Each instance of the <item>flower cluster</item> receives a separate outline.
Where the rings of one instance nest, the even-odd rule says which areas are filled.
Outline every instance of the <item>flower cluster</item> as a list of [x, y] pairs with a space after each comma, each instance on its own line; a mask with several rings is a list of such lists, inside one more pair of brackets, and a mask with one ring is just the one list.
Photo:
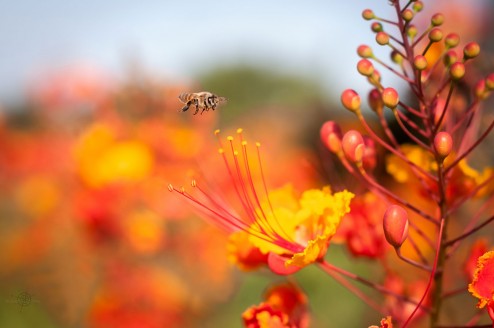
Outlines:
[[[328, 186], [299, 191], [288, 185], [269, 191], [261, 162], [260, 143], [256, 144], [254, 156], [239, 128], [237, 138], [228, 136], [226, 146], [220, 137], [220, 155], [230, 178], [230, 188], [236, 200], [224, 198], [221, 193], [208, 188], [201, 178], [192, 180], [193, 192], [169, 184], [169, 190], [185, 197], [210, 221], [230, 233], [228, 251], [230, 260], [244, 270], [254, 270], [267, 266], [272, 272], [282, 275], [290, 275], [307, 266], [316, 265], [383, 316], [380, 327], [419, 325], [429, 321], [430, 327], [449, 326], [474, 326], [483, 319], [473, 307], [459, 316], [447, 316], [446, 307], [463, 312], [466, 306], [452, 297], [469, 290], [479, 300], [478, 307], [488, 309], [488, 314], [493, 318], [494, 298], [493, 255], [485, 241], [480, 244], [466, 258], [461, 246], [474, 243], [474, 234], [484, 230], [494, 219], [491, 205], [494, 194], [494, 175], [487, 156], [481, 156], [490, 133], [494, 126], [491, 113], [487, 114], [483, 109], [494, 88], [494, 73], [486, 75], [474, 59], [481, 56], [480, 45], [473, 41], [464, 43], [457, 33], [443, 30], [447, 15], [442, 13], [432, 15], [427, 26], [422, 20], [423, 2], [394, 0], [389, 2], [395, 12], [394, 20], [382, 18], [369, 9], [363, 11], [362, 17], [370, 22], [377, 46], [389, 48], [391, 63], [378, 57], [369, 45], [359, 45], [357, 70], [371, 85], [367, 100], [370, 111], [365, 110], [359, 93], [349, 88], [341, 93], [342, 105], [355, 116], [355, 124], [348, 128], [333, 121], [324, 122], [320, 131], [320, 139], [325, 148], [361, 186], [356, 188], [354, 182], [336, 193]], [[384, 272], [381, 278], [371, 280], [334, 265], [327, 252], [329, 245], [344, 244], [354, 258], [362, 257], [379, 264]], [[288, 313], [272, 306], [269, 301], [247, 311], [243, 316], [246, 327], [298, 327], [303, 325], [292, 321]], [[400, 80], [405, 87], [395, 88], [385, 83], [381, 67]], [[358, 288], [358, 283], [383, 294], [382, 301]]]

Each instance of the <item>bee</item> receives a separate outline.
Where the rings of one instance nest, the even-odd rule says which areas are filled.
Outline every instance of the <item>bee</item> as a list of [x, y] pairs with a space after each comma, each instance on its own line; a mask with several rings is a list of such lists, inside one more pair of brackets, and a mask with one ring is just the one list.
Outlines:
[[218, 105], [227, 101], [226, 97], [221, 97], [214, 94], [206, 91], [194, 93], [181, 93], [178, 98], [179, 98], [181, 102], [185, 104], [185, 106], [181, 108], [181, 111], [184, 112], [188, 110], [190, 106], [195, 106], [195, 110], [194, 115], [196, 115], [201, 108], [201, 116], [204, 111], [209, 111], [209, 109], [215, 110]]

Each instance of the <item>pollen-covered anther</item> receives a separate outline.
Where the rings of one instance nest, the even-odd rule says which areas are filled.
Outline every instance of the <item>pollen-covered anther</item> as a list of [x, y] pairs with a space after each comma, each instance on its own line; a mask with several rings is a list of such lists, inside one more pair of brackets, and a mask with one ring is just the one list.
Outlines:
[[232, 141], [235, 139], [231, 136], [227, 136], [227, 140], [231, 142]]
[[185, 194], [185, 188], [182, 186], [181, 185], [179, 192], [183, 194]]
[[365, 144], [362, 135], [357, 130], [351, 130], [344, 134], [342, 141], [342, 145], [343, 151], [346, 157], [353, 162], [361, 162], [364, 154]]
[[446, 158], [451, 152], [453, 144], [451, 135], [447, 132], [442, 131], [444, 132], [440, 132], [435, 136], [434, 141], [434, 146], [438, 155], [442, 159]]
[[194, 179], [192, 179], [191, 182], [191, 187], [195, 187], [193, 188], [197, 187], [197, 181]]
[[224, 149], [223, 148], [219, 148], [218, 151], [219, 154], [224, 154]]
[[174, 188], [172, 184], [168, 184], [168, 186], [167, 187], [170, 192], [173, 192], [174, 190]]
[[220, 129], [216, 129], [214, 132], [215, 135], [218, 135], [220, 133]]
[[399, 205], [391, 205], [386, 211], [383, 218], [383, 228], [386, 240], [394, 247], [397, 248], [401, 247], [401, 246], [407, 238], [408, 234], [408, 225], [409, 225], [407, 212]]
[[238, 128], [236, 131], [237, 134], [241, 134], [243, 131], [243, 129], [242, 128]]
[[256, 147], [260, 148], [261, 147], [261, 143], [259, 142], [257, 142], [255, 143]]
[[241, 142], [242, 147], [243, 146], [246, 146], [247, 144], [247, 140], [246, 142], [245, 140]]

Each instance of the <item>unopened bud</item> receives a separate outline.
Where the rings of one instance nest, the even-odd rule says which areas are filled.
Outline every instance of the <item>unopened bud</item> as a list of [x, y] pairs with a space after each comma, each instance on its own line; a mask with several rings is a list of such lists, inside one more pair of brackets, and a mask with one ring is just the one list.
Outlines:
[[434, 26], [439, 26], [443, 24], [444, 22], [444, 15], [440, 13], [436, 13], [436, 14], [432, 16], [431, 21], [431, 25]]
[[411, 24], [410, 24], [407, 29], [407, 36], [411, 38], [412, 39], [418, 34], [418, 30], [416, 26]]
[[471, 42], [466, 45], [465, 46], [463, 50], [464, 54], [464, 58], [465, 60], [474, 58], [475, 57], [479, 55], [480, 51], [480, 47], [478, 43], [476, 42]]
[[443, 33], [441, 29], [439, 28], [433, 28], [429, 33], [428, 38], [429, 36], [429, 40], [433, 42], [437, 42], [441, 41], [443, 37]]
[[341, 149], [341, 142], [342, 134], [340, 126], [336, 122], [332, 121], [326, 121], [322, 126], [320, 130], [320, 138], [323, 143], [331, 152], [336, 153]]
[[485, 99], [489, 96], [490, 92], [491, 91], [487, 90], [485, 80], [483, 79], [478, 81], [474, 88], [474, 93], [476, 97], [480, 100], [484, 100]]
[[361, 101], [359, 96], [358, 93], [351, 89], [346, 89], [341, 95], [341, 101], [344, 107], [349, 110], [353, 112], [358, 111], [360, 108]]
[[409, 22], [413, 19], [414, 15], [414, 13], [411, 9], [407, 9], [402, 12], [402, 17], [404, 21]]
[[434, 141], [434, 146], [438, 155], [442, 159], [446, 158], [451, 152], [453, 144], [451, 135], [447, 132], [440, 132], [435, 136]]
[[403, 61], [403, 56], [397, 51], [393, 50], [390, 55], [392, 61], [397, 64], [400, 65]]
[[448, 50], [444, 56], [443, 61], [443, 63], [447, 66], [449, 66], [458, 61], [458, 57], [456, 51], [454, 50], [449, 50], [449, 52]]
[[364, 168], [367, 171], [372, 171], [376, 167], [377, 161], [377, 155], [375, 143], [373, 139], [367, 136], [363, 136], [364, 140], [364, 144], [365, 146], [362, 160]]
[[370, 107], [373, 111], [378, 113], [382, 111], [384, 104], [382, 99], [381, 94], [378, 89], [372, 89], [369, 93], [368, 98], [368, 102]]
[[465, 66], [464, 64], [460, 62], [456, 62], [450, 66], [450, 75], [453, 80], [458, 80], [462, 78], [465, 74]]
[[385, 32], [378, 32], [376, 35], [376, 42], [380, 45], [385, 45], [389, 43], [389, 35]]
[[385, 88], [382, 92], [382, 99], [385, 106], [389, 108], [393, 109], [398, 105], [399, 101], [399, 96], [397, 92], [394, 88], [388, 87], [389, 88]]
[[359, 73], [365, 76], [370, 76], [374, 71], [374, 67], [372, 63], [368, 60], [366, 59], [362, 59], [358, 62], [357, 67], [357, 69]]
[[366, 20], [370, 20], [375, 18], [375, 16], [372, 10], [368, 9], [365, 9], [362, 13], [362, 17]]
[[342, 143], [342, 148], [344, 153], [347, 158], [353, 162], [361, 162], [364, 152], [365, 144], [362, 136], [359, 131], [354, 130], [350, 130], [343, 136]]
[[378, 87], [380, 86], [381, 76], [380, 72], [379, 71], [375, 69], [371, 76], [370, 76], [367, 78], [369, 82], [370, 83], [375, 86]]
[[444, 41], [447, 48], [451, 48], [455, 47], [459, 44], [460, 40], [460, 38], [458, 34], [456, 33], [451, 33], [446, 36]]
[[491, 91], [492, 90], [494, 90], [494, 73], [491, 73], [486, 77], [485, 82], [486, 88]]
[[408, 234], [408, 214], [401, 206], [397, 205], [390, 205], [387, 209], [384, 215], [383, 220], [383, 228], [385, 237], [389, 244], [398, 249], [404, 242], [407, 238]]
[[419, 55], [417, 55], [414, 59], [413, 63], [415, 68], [420, 71], [421, 71], [427, 68], [428, 63], [427, 62], [427, 58], [426, 60], [425, 56]]
[[357, 49], [357, 54], [362, 58], [369, 58], [373, 56], [373, 54], [372, 50], [369, 46], [365, 45], [360, 45]]
[[383, 31], [383, 27], [381, 23], [377, 22], [373, 22], [371, 25], [371, 30], [375, 33], [381, 32]]
[[419, 12], [422, 11], [423, 7], [423, 2], [421, 1], [415, 1], [412, 7], [415, 12]]

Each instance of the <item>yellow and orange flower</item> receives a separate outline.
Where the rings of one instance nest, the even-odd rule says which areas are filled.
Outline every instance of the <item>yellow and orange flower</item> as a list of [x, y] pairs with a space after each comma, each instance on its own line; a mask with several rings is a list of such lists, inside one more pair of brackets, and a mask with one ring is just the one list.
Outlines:
[[[238, 211], [231, 208], [225, 200], [211, 196], [195, 179], [191, 184], [202, 195], [197, 197], [187, 192], [183, 188], [177, 189], [169, 184], [170, 191], [176, 191], [190, 200], [202, 210], [210, 220], [230, 233], [244, 232], [248, 234], [248, 238], [243, 237], [244, 243], [248, 243], [264, 254], [268, 255], [267, 261], [273, 271], [280, 274], [291, 273], [319, 260], [325, 255], [328, 246], [342, 218], [350, 209], [349, 204], [354, 195], [346, 190], [332, 194], [330, 187], [308, 190], [298, 196], [293, 187], [288, 185], [268, 193], [263, 173], [259, 149], [260, 144], [256, 143], [257, 166], [251, 165], [247, 141], [243, 140], [242, 129], [237, 130], [240, 147], [230, 135], [227, 139], [232, 155], [229, 159], [220, 141], [220, 153], [223, 159], [240, 207]], [[234, 258], [234, 262], [240, 262], [250, 245], [238, 246], [238, 235], [236, 248], [239, 252]], [[262, 182], [260, 186], [255, 185], [255, 175]]]
[[469, 292], [475, 297], [479, 299], [477, 306], [479, 308], [483, 308], [487, 305], [491, 310], [494, 306], [494, 251], [490, 251], [485, 253], [478, 259], [476, 268], [473, 279], [468, 288]]

